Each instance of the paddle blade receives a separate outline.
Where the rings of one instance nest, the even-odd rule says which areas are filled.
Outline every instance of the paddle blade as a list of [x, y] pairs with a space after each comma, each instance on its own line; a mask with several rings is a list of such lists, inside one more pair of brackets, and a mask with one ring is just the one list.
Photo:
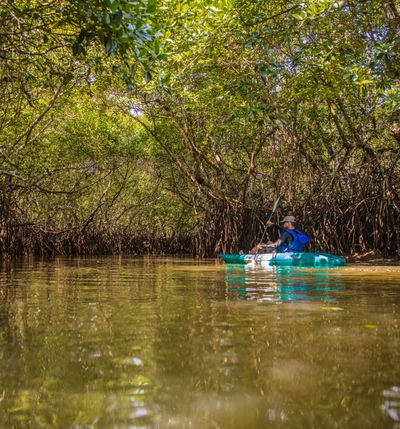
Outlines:
[[272, 213], [273, 213], [275, 212], [278, 205], [279, 204], [280, 196], [279, 196], [275, 202], [273, 206]]

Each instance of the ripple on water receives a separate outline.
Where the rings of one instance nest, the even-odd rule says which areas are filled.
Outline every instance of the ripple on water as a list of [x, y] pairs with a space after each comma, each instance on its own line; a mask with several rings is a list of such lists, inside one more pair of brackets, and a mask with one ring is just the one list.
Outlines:
[[400, 386], [393, 386], [383, 391], [382, 395], [385, 399], [384, 403], [382, 404], [381, 408], [384, 414], [390, 417], [390, 419], [396, 422], [394, 428], [399, 429], [400, 427]]
[[55, 427], [54, 421], [73, 429], [183, 428], [202, 429], [219, 427], [223, 429], [296, 427], [383, 428], [400, 429], [400, 389], [399, 385], [400, 337], [400, 268], [350, 266], [335, 270], [232, 268], [215, 265], [214, 261], [137, 259], [127, 258], [81, 259], [77, 258], [0, 274], [0, 428], [18, 428]]

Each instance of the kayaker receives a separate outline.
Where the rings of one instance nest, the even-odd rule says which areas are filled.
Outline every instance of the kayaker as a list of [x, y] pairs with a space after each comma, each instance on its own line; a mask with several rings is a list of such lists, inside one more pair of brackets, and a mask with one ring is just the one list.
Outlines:
[[295, 228], [296, 221], [294, 216], [285, 216], [281, 222], [282, 226], [275, 224], [270, 221], [267, 222], [267, 226], [274, 226], [281, 230], [279, 239], [274, 242], [260, 243], [250, 250], [250, 254], [261, 253], [270, 253], [274, 252], [278, 253], [282, 253], [290, 251], [299, 252], [303, 251], [304, 245], [310, 240], [307, 236]]

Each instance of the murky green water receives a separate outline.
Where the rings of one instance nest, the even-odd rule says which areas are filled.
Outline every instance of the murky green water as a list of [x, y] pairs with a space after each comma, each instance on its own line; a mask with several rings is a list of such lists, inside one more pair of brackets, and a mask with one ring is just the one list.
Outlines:
[[26, 262], [0, 272], [0, 428], [50, 428], [93, 429], [102, 428], [234, 428], [400, 428], [400, 267], [351, 266], [327, 270], [297, 269], [247, 269], [188, 259], [95, 258], [91, 259], [59, 259], [47, 262]]

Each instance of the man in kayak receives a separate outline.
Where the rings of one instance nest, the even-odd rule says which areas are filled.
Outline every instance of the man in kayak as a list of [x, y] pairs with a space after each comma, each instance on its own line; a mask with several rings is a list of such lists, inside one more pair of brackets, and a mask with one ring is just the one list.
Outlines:
[[307, 236], [295, 228], [296, 219], [292, 216], [285, 216], [281, 223], [284, 226], [277, 225], [270, 221], [267, 222], [267, 226], [274, 226], [280, 229], [280, 236], [278, 240], [274, 242], [262, 243], [258, 244], [250, 250], [250, 254], [270, 253], [274, 252], [281, 253], [293, 251], [294, 252], [300, 252], [303, 250], [304, 246], [309, 240]]

